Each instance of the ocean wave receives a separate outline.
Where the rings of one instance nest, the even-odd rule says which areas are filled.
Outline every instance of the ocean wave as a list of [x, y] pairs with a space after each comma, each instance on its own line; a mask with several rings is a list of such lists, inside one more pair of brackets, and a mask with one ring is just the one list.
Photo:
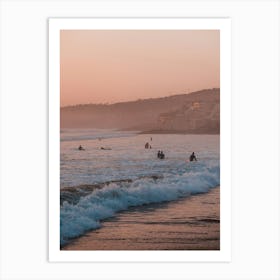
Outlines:
[[[98, 229], [101, 225], [101, 221], [107, 218], [114, 216], [117, 212], [128, 209], [130, 207], [176, 200], [180, 198], [196, 194], [208, 192], [212, 188], [220, 185], [220, 169], [218, 164], [207, 165], [196, 162], [188, 170], [184, 167], [178, 170], [178, 174], [170, 173], [161, 174], [162, 178], [145, 177], [134, 180], [115, 182], [108, 183], [99, 188], [93, 188], [91, 192], [79, 197], [73, 204], [66, 199], [62, 204], [60, 211], [60, 235], [61, 245], [63, 245], [73, 238], [80, 236], [89, 230]], [[76, 191], [72, 191], [73, 195], [77, 195]], [[71, 197], [71, 192], [68, 193]]]

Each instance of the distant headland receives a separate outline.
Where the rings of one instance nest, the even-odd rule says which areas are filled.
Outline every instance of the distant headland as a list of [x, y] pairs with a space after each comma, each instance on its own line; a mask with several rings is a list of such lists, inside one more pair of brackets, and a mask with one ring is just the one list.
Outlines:
[[112, 129], [141, 131], [141, 133], [158, 134], [170, 133], [201, 134], [220, 134], [220, 88], [212, 88], [186, 94], [180, 94], [166, 97], [146, 99], [110, 104], [82, 104], [60, 108], [60, 116], [61, 128], [89, 128]]

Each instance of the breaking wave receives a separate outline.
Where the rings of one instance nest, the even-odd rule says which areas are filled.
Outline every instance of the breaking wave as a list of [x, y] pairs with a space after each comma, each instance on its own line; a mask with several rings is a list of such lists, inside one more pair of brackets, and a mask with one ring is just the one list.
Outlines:
[[[117, 212], [128, 209], [130, 207], [176, 200], [180, 198], [196, 194], [205, 193], [220, 184], [220, 168], [217, 161], [210, 161], [207, 165], [202, 162], [196, 162], [190, 165], [187, 169], [186, 164], [182, 164], [174, 175], [174, 170], [170, 173], [164, 173], [159, 176], [153, 176], [141, 178], [133, 180], [125, 180], [113, 182], [109, 182], [98, 187], [87, 188], [86, 193], [83, 188], [68, 193], [68, 198], [62, 201], [60, 211], [60, 235], [61, 245], [63, 245], [73, 238], [80, 236], [87, 231], [99, 228], [102, 220], [114, 216]], [[72, 203], [69, 196], [73, 198]]]

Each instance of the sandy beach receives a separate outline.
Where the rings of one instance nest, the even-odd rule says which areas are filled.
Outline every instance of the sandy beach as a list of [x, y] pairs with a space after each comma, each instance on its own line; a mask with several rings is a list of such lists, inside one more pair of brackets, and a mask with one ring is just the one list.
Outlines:
[[132, 207], [127, 210], [120, 213], [115, 217], [104, 221], [101, 228], [87, 233], [83, 236], [75, 239], [70, 243], [62, 248], [62, 250], [220, 250], [220, 188], [216, 187], [207, 193], [192, 196], [175, 201], [136, 207]]

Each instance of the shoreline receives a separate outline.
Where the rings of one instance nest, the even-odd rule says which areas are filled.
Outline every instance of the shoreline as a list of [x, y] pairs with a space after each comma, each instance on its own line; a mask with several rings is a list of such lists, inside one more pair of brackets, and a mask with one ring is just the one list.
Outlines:
[[203, 132], [187, 131], [183, 131], [177, 130], [179, 131], [173, 130], [150, 130], [146, 131], [142, 131], [137, 134], [169, 134], [186, 135], [220, 135], [220, 133], [214, 133], [209, 132], [207, 133]]
[[[134, 132], [137, 134], [135, 135], [150, 134], [162, 134], [181, 135], [206, 135], [204, 136], [211, 135], [220, 135], [220, 132], [204, 132], [192, 131], [172, 130], [159, 130], [155, 129], [149, 130], [142, 130], [127, 128], [128, 129], [116, 128], [106, 128], [103, 130], [113, 130], [121, 132]], [[63, 127], [62, 130], [65, 129], [69, 129], [73, 130], [77, 129], [92, 130], [99, 129], [101, 128], [91, 127]], [[88, 139], [91, 140], [93, 139]]]
[[61, 247], [61, 250], [220, 250], [220, 187], [218, 186], [206, 193], [193, 195], [174, 201], [156, 203], [133, 207], [120, 212], [115, 216], [102, 221], [102, 225], [99, 229], [88, 231], [83, 235], [74, 239], [67, 244]]

